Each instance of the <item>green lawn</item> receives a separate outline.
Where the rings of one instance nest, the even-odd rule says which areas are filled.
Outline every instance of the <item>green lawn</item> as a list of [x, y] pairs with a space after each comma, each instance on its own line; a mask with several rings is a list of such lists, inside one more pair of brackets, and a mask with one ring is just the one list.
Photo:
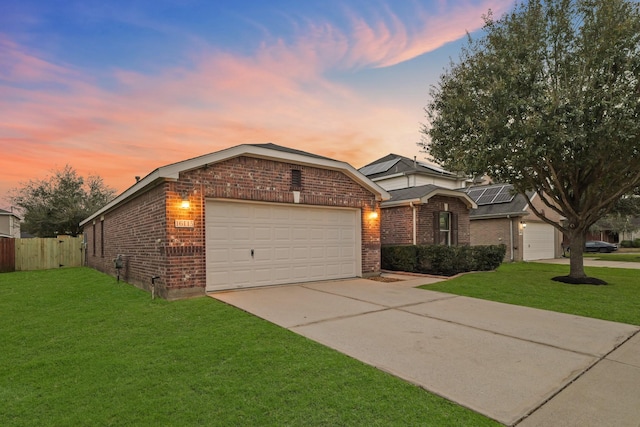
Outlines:
[[585, 254], [584, 253], [584, 257], [592, 258], [598, 260], [614, 261], [627, 262], [640, 262], [640, 255], [639, 251], [634, 253], [609, 253], [607, 254], [603, 253], [591, 254], [593, 253]]
[[172, 302], [151, 299], [148, 293], [87, 268], [77, 268], [38, 272], [0, 273], [0, 426], [145, 426], [242, 425], [357, 426], [424, 426], [497, 425], [493, 421], [314, 342], [210, 298], [203, 298]]
[[586, 267], [585, 270], [588, 275], [603, 279], [610, 284], [606, 286], [580, 285], [570, 285], [550, 280], [555, 276], [568, 274], [569, 266], [535, 263], [502, 264], [495, 272], [474, 273], [463, 275], [454, 279], [430, 285], [426, 285], [421, 288], [526, 306], [631, 324], [640, 325], [640, 269], [625, 269]]

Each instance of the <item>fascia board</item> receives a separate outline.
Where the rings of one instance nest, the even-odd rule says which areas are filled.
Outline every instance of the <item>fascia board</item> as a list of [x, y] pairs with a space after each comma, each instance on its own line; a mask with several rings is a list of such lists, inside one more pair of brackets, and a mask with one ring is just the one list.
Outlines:
[[402, 206], [414, 204], [421, 204], [422, 200], [420, 198], [417, 198], [413, 199], [408, 199], [396, 201], [390, 201], [392, 202], [386, 201], [381, 204], [381, 208], [388, 208]]
[[434, 190], [428, 194], [422, 197], [423, 203], [427, 203], [428, 199], [436, 195], [440, 195], [445, 196], [459, 198], [463, 199], [468, 208], [472, 209], [476, 209], [478, 207], [475, 201], [465, 193], [458, 191], [440, 188]]
[[483, 219], [495, 219], [499, 218], [522, 217], [527, 216], [530, 214], [527, 212], [509, 212], [505, 213], [492, 214], [476, 215], [470, 215], [470, 220]]

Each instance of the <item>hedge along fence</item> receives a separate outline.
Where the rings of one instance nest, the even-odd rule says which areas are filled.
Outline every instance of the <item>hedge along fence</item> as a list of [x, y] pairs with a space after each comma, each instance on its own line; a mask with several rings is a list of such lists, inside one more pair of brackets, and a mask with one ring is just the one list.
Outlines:
[[420, 245], [413, 245], [409, 246], [382, 246], [382, 268], [388, 270], [432, 274], [448, 276], [470, 271], [488, 271], [496, 269], [503, 261], [506, 251], [506, 245], [464, 246]]

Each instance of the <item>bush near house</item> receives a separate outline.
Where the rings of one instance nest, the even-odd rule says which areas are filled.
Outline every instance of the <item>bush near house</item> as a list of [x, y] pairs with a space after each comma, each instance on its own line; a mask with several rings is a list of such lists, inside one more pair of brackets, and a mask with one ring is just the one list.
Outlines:
[[487, 271], [496, 269], [503, 261], [506, 251], [506, 245], [458, 246], [428, 245], [407, 245], [403, 246], [382, 246], [382, 268], [388, 270], [442, 275], [449, 276], [470, 271]]
[[633, 240], [622, 240], [620, 243], [620, 247], [623, 248], [640, 248], [640, 238], [637, 238]]

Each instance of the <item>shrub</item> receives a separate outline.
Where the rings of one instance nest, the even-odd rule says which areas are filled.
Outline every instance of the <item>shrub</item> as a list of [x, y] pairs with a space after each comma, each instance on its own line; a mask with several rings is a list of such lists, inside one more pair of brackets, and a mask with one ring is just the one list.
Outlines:
[[451, 276], [460, 272], [457, 266], [457, 248], [452, 246], [430, 245], [422, 245], [417, 247], [417, 261], [416, 259], [417, 272]]
[[424, 273], [451, 276], [462, 272], [494, 270], [499, 266], [504, 258], [506, 251], [506, 245], [468, 246], [419, 245], [421, 246], [383, 246], [382, 251], [382, 268], [390, 270]]
[[382, 247], [381, 256], [381, 265], [383, 269], [393, 270], [398, 271], [415, 272], [416, 256], [417, 246], [407, 245], [405, 246], [386, 246]]
[[633, 242], [630, 240], [622, 240], [620, 243], [620, 247], [625, 248], [632, 248], [633, 246]]
[[640, 238], [637, 238], [633, 240], [633, 245], [631, 245], [635, 248], [640, 248]]
[[494, 270], [500, 266], [506, 254], [506, 245], [502, 244], [498, 245], [494, 245], [474, 246], [473, 249], [474, 253], [473, 258], [475, 262], [473, 269], [475, 271], [487, 271]]

